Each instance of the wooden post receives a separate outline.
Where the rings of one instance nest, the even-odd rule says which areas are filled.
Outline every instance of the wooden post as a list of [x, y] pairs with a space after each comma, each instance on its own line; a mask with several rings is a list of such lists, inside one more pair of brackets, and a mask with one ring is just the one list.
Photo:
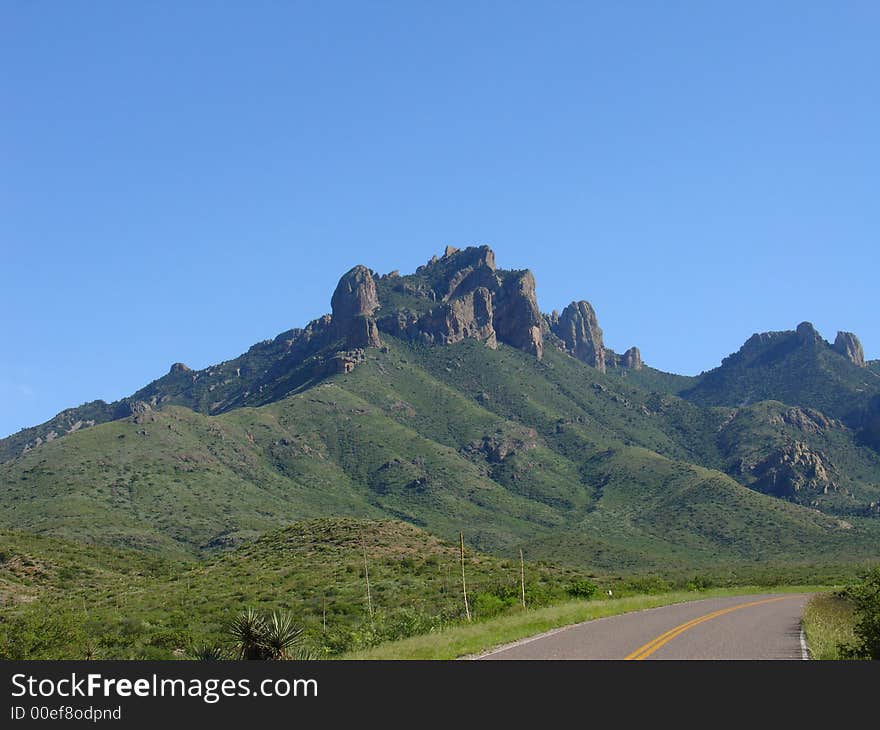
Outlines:
[[526, 607], [525, 591], [524, 572], [524, 563], [523, 552], [520, 548], [521, 570], [521, 585], [522, 605], [525, 610]]
[[363, 551], [365, 575], [368, 609], [371, 625], [372, 627], [374, 618], [371, 595], [371, 591], [369, 578], [367, 556], [365, 541], [362, 534], [361, 538]]
[[468, 602], [465, 575], [464, 545], [463, 532], [460, 532], [460, 553], [462, 577], [462, 587], [467, 621], [470, 622], [471, 618]]

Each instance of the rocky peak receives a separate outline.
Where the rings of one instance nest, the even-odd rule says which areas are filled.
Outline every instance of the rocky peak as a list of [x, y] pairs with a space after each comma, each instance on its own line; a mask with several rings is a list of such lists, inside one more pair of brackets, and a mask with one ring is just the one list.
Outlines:
[[822, 337], [811, 323], [806, 321], [799, 324], [796, 329], [798, 340], [801, 344], [809, 344], [823, 341]]
[[499, 340], [505, 343], [533, 354], [540, 360], [543, 356], [543, 339], [542, 326], [543, 320], [537, 304], [534, 277], [530, 269], [507, 273], [503, 279], [497, 295], [497, 303], [494, 314], [495, 328]]
[[[421, 312], [404, 309], [384, 313], [378, 324], [380, 329], [391, 334], [438, 344], [453, 344], [467, 338], [477, 339], [494, 349], [499, 341], [530, 352], [540, 359], [543, 354], [542, 318], [536, 301], [534, 276], [528, 271], [496, 270], [494, 254], [488, 246], [470, 247], [460, 250], [448, 245], [442, 257], [435, 256], [406, 281], [392, 284], [392, 291], [423, 300], [415, 308]], [[424, 300], [433, 303], [424, 311]]]
[[618, 355], [612, 351], [606, 349], [606, 366], [616, 368], [625, 368], [633, 370], [641, 370], [643, 366], [639, 348], [634, 346], [625, 351], [622, 355]]
[[363, 265], [357, 265], [342, 276], [331, 299], [332, 315], [334, 319], [346, 320], [358, 316], [371, 316], [379, 305], [375, 283], [371, 271]]
[[380, 347], [381, 343], [376, 322], [372, 315], [379, 306], [379, 302], [374, 279], [370, 270], [359, 264], [342, 276], [331, 299], [332, 315], [331, 321], [337, 336], [344, 338], [349, 348]]
[[191, 372], [191, 368], [190, 368], [185, 364], [181, 362], [176, 362], [170, 367], [169, 374], [182, 373], [186, 373]]
[[839, 331], [832, 347], [837, 352], [845, 357], [858, 367], [866, 367], [863, 348], [858, 337], [852, 333]]
[[594, 310], [588, 301], [580, 301], [569, 304], [559, 316], [555, 313], [550, 317], [551, 331], [562, 340], [567, 350], [578, 359], [603, 372], [606, 370], [605, 350], [603, 340], [603, 335]]
[[442, 344], [453, 344], [468, 338], [481, 340], [492, 349], [497, 348], [497, 339], [494, 326], [493, 296], [491, 290], [481, 286], [443, 303], [417, 321], [416, 326], [422, 339]]
[[492, 271], [496, 269], [494, 252], [488, 245], [470, 246], [462, 250], [447, 244], [442, 258], [433, 257], [427, 266], [431, 266], [441, 263], [445, 266], [451, 263], [456, 269], [486, 267]]

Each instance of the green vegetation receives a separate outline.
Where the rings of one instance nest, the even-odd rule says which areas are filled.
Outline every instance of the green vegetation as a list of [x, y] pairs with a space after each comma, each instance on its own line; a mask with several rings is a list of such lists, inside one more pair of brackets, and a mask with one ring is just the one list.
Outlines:
[[[324, 318], [259, 343], [238, 358], [195, 372], [180, 364], [127, 399], [110, 404], [95, 400], [0, 442], [0, 657], [221, 658], [228, 655], [230, 630], [238, 636], [237, 655], [271, 657], [381, 652], [376, 647], [405, 638], [416, 652], [449, 654], [599, 613], [733, 586], [847, 582], [876, 560], [880, 526], [880, 383], [876, 362], [859, 368], [808, 328], [755, 336], [718, 368], [691, 379], [650, 368], [595, 370], [546, 341], [542, 359], [502, 343], [495, 349], [467, 336], [473, 325], [446, 305], [449, 294], [485, 281], [498, 296], [499, 325], [533, 327], [541, 319], [530, 293], [499, 288], [488, 249], [446, 255], [411, 275], [376, 277], [379, 308], [368, 340], [343, 334], [345, 320]], [[877, 589], [869, 579], [845, 595], [811, 602], [812, 641], [830, 656], [852, 617], [848, 654], [871, 657], [877, 653]], [[466, 572], [475, 624], [463, 627], [456, 538], [460, 530], [467, 538]], [[416, 338], [413, 317], [430, 311], [440, 319]], [[427, 345], [446, 338], [446, 326], [467, 339], [454, 345]], [[382, 347], [339, 351], [374, 338], [380, 328]], [[524, 612], [519, 555], [527, 559]], [[609, 588], [621, 602], [603, 600]]]
[[[716, 438], [727, 414], [696, 407], [674, 397], [647, 393], [619, 378], [604, 375], [557, 351], [548, 350], [543, 362], [505, 345], [493, 352], [474, 340], [447, 347], [419, 347], [388, 339], [387, 352], [375, 351], [354, 371], [260, 408], [239, 408], [212, 418], [175, 405], [78, 431], [0, 465], [0, 523], [64, 538], [150, 551], [174, 560], [204, 555], [242, 543], [296, 520], [330, 515], [402, 519], [450, 540], [462, 529], [475, 549], [507, 556], [522, 546], [530, 557], [607, 571], [676, 573], [713, 568], [747, 570], [766, 563], [817, 567], [850, 564], [855, 570], [874, 555], [880, 520], [851, 516], [846, 522], [753, 492], [718, 470], [725, 463]], [[857, 468], [866, 485], [877, 464], [864, 458]], [[859, 499], [871, 497], [866, 486]]]
[[831, 594], [825, 593], [813, 597], [805, 609], [803, 620], [804, 630], [812, 659], [880, 659], [880, 565], [862, 575], [861, 581]]
[[[303, 629], [303, 647], [324, 656], [454, 625], [463, 618], [458, 547], [403, 522], [324, 519], [300, 522], [203, 562], [169, 564], [159, 561], [142, 566], [132, 552], [133, 570], [119, 550], [107, 569], [70, 582], [42, 582], [39, 591], [22, 582], [31, 579], [17, 567], [27, 563], [39, 564], [46, 576], [64, 571], [69, 559], [87, 561], [74, 543], [5, 534], [3, 575], [14, 596], [0, 612], [0, 658], [80, 658], [92, 654], [103, 658], [156, 659], [207, 653], [210, 649], [228, 646], [229, 629], [235, 617], [251, 608], [257, 618], [278, 612], [294, 616]], [[518, 557], [502, 560], [467, 549], [466, 571], [475, 617], [481, 619], [520, 607], [520, 567]], [[539, 606], [568, 599], [570, 588], [593, 578], [578, 570], [526, 562], [526, 605]], [[371, 620], [367, 606], [363, 553], [367, 554], [374, 614]]]
[[[303, 630], [297, 650], [328, 658], [419, 635], [445, 636], [464, 623], [458, 545], [402, 522], [322, 519], [299, 522], [206, 560], [171, 563], [134, 552], [84, 546], [42, 537], [3, 532], [1, 567], [5, 605], [0, 611], [0, 659], [51, 658], [166, 659], [183, 656], [227, 657], [231, 624], [248, 608], [266, 624], [274, 613], [292, 616]], [[521, 605], [519, 552], [504, 560], [466, 548], [465, 567], [474, 626], [493, 620], [535, 615], [540, 622], [544, 606], [561, 606], [559, 615], [581, 620], [578, 606], [635, 606], [603, 600], [609, 588], [617, 598], [647, 599], [671, 593], [690, 597], [742, 590], [731, 587], [754, 582], [768, 588], [791, 580], [792, 570], [784, 566], [683, 574], [633, 574], [590, 571], [529, 560], [525, 564], [526, 613]], [[841, 580], [841, 574], [832, 568], [802, 573], [827, 583]], [[373, 617], [368, 609], [364, 568], [364, 551], [369, 571]], [[90, 549], [97, 556], [92, 571], [68, 573], [77, 564], [89, 564]]]
[[[479, 623], [458, 625], [436, 634], [418, 636], [343, 655], [345, 659], [387, 660], [392, 659], [454, 659], [465, 656], [480, 654], [502, 645], [558, 628], [603, 617], [683, 602], [721, 596], [765, 592], [767, 587], [742, 587], [734, 589], [712, 589], [700, 592], [680, 592], [630, 596], [611, 600], [571, 601], [531, 611], [521, 611]], [[792, 586], [780, 590], [795, 592], [812, 591], [816, 587]]]
[[225, 653], [221, 645], [204, 645], [193, 654], [198, 658], [215, 660], [225, 658], [244, 660], [301, 660], [313, 658], [310, 652], [303, 648], [304, 630], [289, 613], [276, 611], [266, 616], [249, 607], [233, 619], [227, 630], [232, 649]]
[[803, 628], [811, 658], [818, 660], [833, 660], [842, 658], [841, 648], [854, 643], [854, 606], [847, 598], [835, 593], [819, 593], [811, 598], [805, 608], [803, 616]]
[[855, 623], [853, 629], [855, 640], [844, 648], [843, 653], [847, 658], [880, 660], [880, 566], [878, 566], [865, 575], [860, 583], [848, 586], [844, 593], [845, 598], [849, 600], [854, 608]]
[[835, 351], [815, 333], [805, 332], [803, 337], [794, 331], [766, 333], [754, 336], [737, 352], [724, 359], [721, 366], [702, 375], [694, 386], [680, 392], [684, 397], [705, 406], [739, 406], [766, 400], [778, 400], [790, 404], [815, 408], [830, 416], [847, 419], [865, 403], [867, 398], [880, 392], [880, 378], [872, 367], [860, 368]]

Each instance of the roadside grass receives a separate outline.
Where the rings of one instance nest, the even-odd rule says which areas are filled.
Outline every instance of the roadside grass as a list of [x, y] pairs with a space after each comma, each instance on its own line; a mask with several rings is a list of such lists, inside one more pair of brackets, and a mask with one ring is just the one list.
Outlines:
[[747, 587], [710, 589], [702, 591], [674, 592], [651, 595], [630, 596], [616, 599], [574, 600], [538, 609], [524, 611], [470, 624], [457, 625], [439, 632], [417, 636], [342, 655], [340, 659], [363, 660], [448, 660], [479, 654], [500, 646], [555, 629], [599, 618], [674, 604], [716, 597], [768, 593], [808, 593], [830, 590], [821, 586], [751, 586]]
[[855, 622], [855, 607], [852, 602], [841, 596], [831, 593], [819, 593], [811, 598], [805, 609], [803, 617], [803, 628], [811, 658], [818, 660], [841, 660], [840, 648], [842, 644], [855, 644], [854, 626]]

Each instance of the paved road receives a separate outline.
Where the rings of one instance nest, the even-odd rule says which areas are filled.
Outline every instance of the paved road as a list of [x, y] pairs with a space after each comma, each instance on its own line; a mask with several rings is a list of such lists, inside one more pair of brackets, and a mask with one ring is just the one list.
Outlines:
[[479, 658], [492, 660], [521, 659], [767, 659], [803, 660], [800, 629], [800, 618], [809, 594], [766, 594], [707, 599], [594, 620], [529, 639], [493, 651]]

